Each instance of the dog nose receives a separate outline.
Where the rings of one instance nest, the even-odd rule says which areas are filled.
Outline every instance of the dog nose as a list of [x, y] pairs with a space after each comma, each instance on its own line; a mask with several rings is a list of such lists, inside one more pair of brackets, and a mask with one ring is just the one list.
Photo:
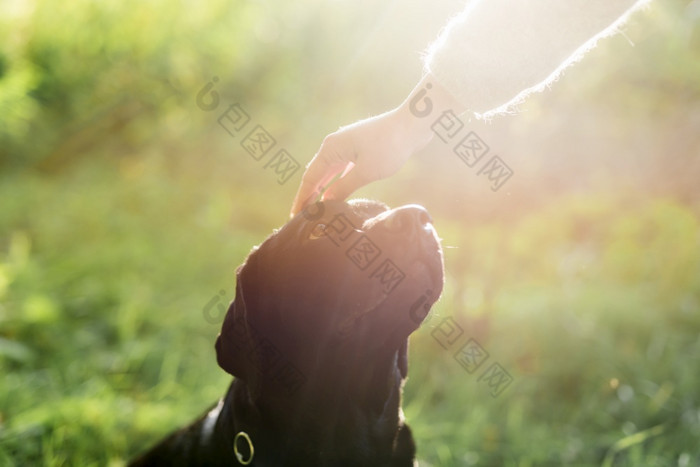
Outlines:
[[418, 205], [406, 205], [392, 211], [389, 216], [385, 219], [384, 226], [389, 231], [399, 233], [409, 233], [416, 229], [433, 222], [432, 218], [426, 209]]

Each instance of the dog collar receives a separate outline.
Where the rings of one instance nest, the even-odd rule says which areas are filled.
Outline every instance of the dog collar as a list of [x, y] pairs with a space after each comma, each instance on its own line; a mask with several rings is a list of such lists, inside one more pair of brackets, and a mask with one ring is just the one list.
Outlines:
[[[252, 462], [254, 455], [254, 447], [252, 442], [248, 434], [243, 431], [239, 431], [236, 435], [233, 442], [235, 455], [238, 461], [242, 465], [248, 465]], [[244, 460], [244, 456], [239, 452], [238, 447], [238, 443], [240, 437], [247, 443], [250, 453], [248, 458]]]

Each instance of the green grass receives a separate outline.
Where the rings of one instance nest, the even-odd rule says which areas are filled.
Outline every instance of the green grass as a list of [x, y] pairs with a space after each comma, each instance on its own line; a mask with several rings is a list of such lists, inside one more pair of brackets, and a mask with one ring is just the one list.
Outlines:
[[[601, 195], [569, 198], [515, 220], [468, 227], [449, 219], [435, 219], [446, 248], [447, 287], [431, 318], [412, 337], [410, 375], [404, 398], [405, 413], [416, 435], [421, 465], [696, 465], [700, 460], [700, 338], [700, 261], [698, 216], [670, 199], [638, 199], [633, 203]], [[185, 424], [223, 393], [230, 378], [216, 366], [212, 345], [220, 324], [204, 320], [203, 306], [223, 289], [227, 300], [234, 294], [234, 269], [269, 232], [244, 226], [274, 224], [280, 205], [261, 203], [251, 211], [240, 192], [206, 188], [177, 171], [167, 177], [165, 160], [154, 156], [138, 163], [86, 163], [51, 177], [27, 174], [1, 180], [0, 230], [0, 465], [118, 465], [178, 425]], [[469, 375], [452, 356], [471, 336], [491, 354], [482, 368]], [[509, 372], [514, 382], [495, 399], [478, 375], [495, 361]], [[445, 317], [453, 317], [465, 334], [447, 351], [431, 335]]]

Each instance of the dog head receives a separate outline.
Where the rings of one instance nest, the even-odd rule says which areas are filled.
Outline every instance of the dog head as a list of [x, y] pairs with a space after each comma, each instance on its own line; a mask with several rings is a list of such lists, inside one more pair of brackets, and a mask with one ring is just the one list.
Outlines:
[[338, 393], [367, 400], [386, 384], [391, 385], [405, 377], [407, 372], [407, 338], [418, 327], [443, 289], [443, 270], [442, 252], [428, 213], [421, 206], [411, 205], [390, 210], [385, 204], [363, 200], [355, 200], [348, 203], [336, 201], [319, 202], [304, 210], [252, 251], [237, 273], [236, 297], [230, 306], [216, 343], [217, 361], [223, 369], [246, 382], [256, 396], [265, 396], [284, 400], [295, 397], [311, 397], [320, 400]]

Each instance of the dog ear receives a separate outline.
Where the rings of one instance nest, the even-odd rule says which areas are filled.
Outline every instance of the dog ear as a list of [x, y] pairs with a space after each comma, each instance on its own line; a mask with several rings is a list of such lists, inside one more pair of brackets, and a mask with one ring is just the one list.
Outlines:
[[401, 376], [404, 380], [407, 376], [408, 368], [408, 337], [400, 347], [398, 351], [397, 364], [400, 371]]
[[216, 341], [215, 347], [219, 366], [233, 376], [247, 380], [250, 375], [250, 356], [255, 340], [254, 331], [248, 324], [246, 303], [242, 289], [240, 274], [237, 274], [236, 298], [230, 305], [224, 320], [221, 331]]
[[394, 440], [393, 453], [391, 466], [408, 466], [415, 465], [415, 457], [416, 449], [411, 430], [406, 423], [401, 423], [401, 424]]

